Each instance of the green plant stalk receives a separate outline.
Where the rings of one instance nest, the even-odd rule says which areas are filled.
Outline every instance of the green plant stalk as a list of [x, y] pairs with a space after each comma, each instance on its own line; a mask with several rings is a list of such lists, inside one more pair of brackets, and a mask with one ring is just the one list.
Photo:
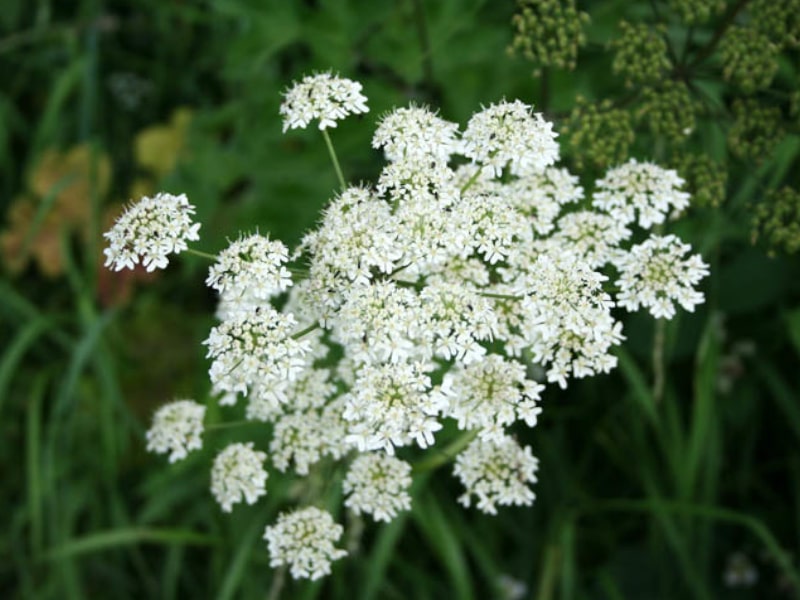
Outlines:
[[335, 170], [342, 191], [346, 190], [346, 183], [333, 145], [330, 137], [326, 129], [322, 129], [321, 131], [326, 143], [327, 148]]
[[414, 474], [420, 473], [433, 470], [449, 462], [462, 450], [479, 435], [477, 429], [465, 432], [457, 438], [441, 451], [427, 459], [420, 461], [413, 465], [413, 470]]

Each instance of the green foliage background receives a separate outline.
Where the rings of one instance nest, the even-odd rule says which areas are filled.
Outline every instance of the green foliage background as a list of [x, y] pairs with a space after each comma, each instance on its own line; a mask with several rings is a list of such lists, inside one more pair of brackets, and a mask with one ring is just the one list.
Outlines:
[[[505, 598], [504, 577], [524, 582], [526, 598], [793, 598], [800, 588], [795, 556], [800, 550], [800, 264], [790, 244], [752, 245], [752, 231], [777, 218], [788, 231], [797, 226], [798, 152], [798, 49], [789, 43], [775, 55], [776, 73], [768, 86], [755, 89], [725, 77], [717, 32], [753, 23], [755, 2], [723, 2], [707, 23], [686, 24], [673, 1], [577, 3], [590, 17], [574, 71], [534, 64], [508, 55], [516, 2], [486, 0], [84, 0], [6, 0], [0, 13], [0, 213], [7, 214], [45, 150], [88, 143], [95, 156], [110, 155], [115, 177], [106, 197], [90, 188], [89, 236], [62, 235], [63, 276], [47, 279], [31, 265], [21, 272], [4, 271], [0, 287], [0, 515], [0, 595], [9, 598], [263, 598], [273, 589], [286, 598]], [[215, 252], [240, 230], [261, 230], [294, 245], [336, 189], [335, 175], [316, 129], [282, 135], [278, 109], [283, 88], [307, 72], [330, 69], [363, 82], [372, 109], [364, 118], [346, 120], [331, 133], [349, 180], [368, 180], [377, 174], [381, 158], [369, 145], [376, 118], [392, 107], [413, 101], [439, 107], [443, 117], [463, 124], [481, 104], [517, 97], [544, 111], [562, 134], [566, 165], [580, 164], [585, 186], [607, 166], [574, 134], [593, 122], [587, 113], [618, 110], [630, 121], [630, 140], [621, 121], [598, 134], [606, 149], [682, 168], [685, 157], [711, 158], [711, 174], [726, 172], [716, 197], [696, 204], [676, 229], [712, 264], [703, 309], [660, 325], [640, 315], [627, 319], [618, 371], [545, 392], [544, 415], [535, 431], [518, 431], [542, 461], [535, 506], [506, 510], [494, 519], [456, 505], [457, 485], [444, 467], [415, 484], [414, 509], [387, 526], [367, 524], [361, 538], [349, 540], [352, 556], [336, 565], [332, 578], [316, 583], [279, 582], [269, 566], [262, 530], [296, 495], [296, 482], [271, 472], [266, 500], [223, 516], [208, 493], [208, 466], [226, 436], [211, 437], [202, 451], [175, 466], [144, 452], [143, 433], [156, 406], [179, 396], [206, 400], [208, 386], [201, 342], [213, 321], [214, 300], [202, 283], [207, 265], [192, 256], [179, 259], [158, 279], [139, 283], [128, 302], [101, 304], [98, 237], [104, 203], [125, 198], [139, 172], [132, 150], [135, 133], [167, 120], [178, 106], [194, 111], [182, 159], [157, 187], [186, 194], [198, 208], [203, 250]], [[690, 83], [692, 101], [701, 104], [694, 131], [678, 142], [647, 122], [648, 91], [614, 62], [622, 21], [662, 27], [659, 35], [684, 51], [659, 74], [663, 82]], [[759, 142], [742, 123], [735, 103], [778, 110], [780, 134]], [[742, 551], [760, 570], [753, 588], [728, 590], [721, 579], [730, 555]], [[738, 125], [748, 143], [761, 144], [755, 157], [727, 139]], [[134, 89], [119, 93], [111, 83], [122, 74], [134, 75]], [[44, 220], [53, 203], [44, 197], [31, 227]], [[774, 190], [788, 188], [779, 211]]]

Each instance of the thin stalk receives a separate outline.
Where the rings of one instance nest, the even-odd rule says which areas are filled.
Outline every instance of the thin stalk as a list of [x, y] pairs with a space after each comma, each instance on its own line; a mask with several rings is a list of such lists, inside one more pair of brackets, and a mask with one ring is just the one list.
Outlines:
[[658, 405], [663, 397], [664, 392], [665, 380], [664, 352], [666, 323], [666, 319], [656, 319], [655, 334], [653, 344], [652, 364], [654, 375], [653, 389], [652, 391], [654, 404]]
[[479, 177], [481, 172], [481, 168], [478, 168], [469, 180], [461, 187], [460, 193], [463, 194], [476, 182]]
[[464, 433], [452, 442], [440, 452], [435, 454], [429, 458], [420, 461], [413, 465], [413, 472], [416, 474], [433, 470], [449, 462], [462, 450], [478, 436], [478, 430], [471, 430]]
[[342, 191], [346, 190], [346, 184], [336, 153], [329, 135], [326, 128], [321, 130], [326, 143], [330, 157], [334, 166]]
[[298, 339], [315, 330], [320, 327], [319, 323], [315, 323], [307, 327], [292, 335], [292, 339]]
[[186, 248], [186, 252], [190, 254], [215, 261], [217, 260], [217, 256], [212, 254], [191, 248]]

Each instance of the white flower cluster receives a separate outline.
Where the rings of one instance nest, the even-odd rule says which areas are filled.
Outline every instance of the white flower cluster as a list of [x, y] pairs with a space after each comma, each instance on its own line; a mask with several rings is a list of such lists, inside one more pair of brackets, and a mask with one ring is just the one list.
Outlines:
[[618, 296], [618, 303], [627, 309], [633, 311], [644, 305], [655, 317], [671, 319], [675, 313], [675, 302], [679, 303], [686, 311], [693, 312], [696, 305], [703, 302], [704, 296], [693, 287], [710, 272], [707, 266], [698, 255], [685, 256], [690, 250], [690, 246], [682, 242], [674, 235], [652, 236], [643, 243], [635, 245], [626, 253], [622, 253], [616, 261], [621, 274], [618, 282], [620, 289]]
[[376, 521], [390, 522], [401, 511], [409, 510], [411, 506], [411, 498], [408, 492], [412, 482], [411, 467], [407, 462], [381, 452], [372, 452], [359, 455], [352, 463], [343, 482], [343, 491], [347, 497], [344, 504], [356, 514], [367, 513], [372, 515]]
[[270, 567], [289, 565], [291, 575], [295, 578], [309, 578], [314, 580], [331, 573], [331, 562], [347, 555], [346, 551], [335, 547], [343, 532], [343, 527], [335, 522], [329, 512], [312, 506], [292, 512], [280, 514], [275, 524], [266, 528], [264, 538], [267, 542], [270, 555]]
[[282, 242], [272, 241], [261, 235], [256, 234], [246, 237], [242, 237], [220, 253], [215, 264], [211, 267], [205, 284], [218, 291], [228, 302], [235, 303], [244, 299], [249, 307], [254, 302], [262, 302], [279, 293], [284, 291], [292, 284], [291, 275], [283, 265], [289, 260], [288, 250]]
[[689, 206], [689, 194], [678, 189], [685, 183], [678, 175], [676, 171], [665, 169], [651, 163], [641, 163], [632, 158], [628, 162], [609, 171], [604, 178], [597, 182], [598, 191], [593, 196], [593, 206], [610, 214], [616, 219], [626, 224], [633, 222], [638, 217], [639, 226], [649, 229], [653, 224], [662, 224], [671, 211], [680, 212]]
[[214, 461], [211, 473], [211, 489], [212, 493], [225, 512], [231, 512], [233, 504], [240, 502], [244, 499], [249, 504], [253, 504], [262, 496], [266, 494], [265, 485], [268, 475], [263, 466], [267, 456], [264, 452], [253, 450], [253, 443], [232, 443], [218, 454]]
[[458, 500], [467, 508], [471, 505], [473, 495], [477, 497], [477, 508], [489, 514], [497, 514], [497, 505], [532, 505], [536, 494], [527, 486], [537, 482], [538, 460], [533, 456], [529, 446], [521, 447], [511, 436], [504, 436], [496, 440], [487, 441], [476, 439], [456, 457], [454, 472], [467, 490]]
[[[538, 460], [514, 439], [515, 430], [537, 425], [545, 386], [530, 375], [542, 371], [547, 381], [566, 388], [570, 380], [610, 371], [618, 361], [612, 350], [624, 339], [617, 309], [645, 308], [658, 317], [672, 317], [676, 302], [691, 311], [704, 297], [696, 287], [709, 268], [674, 235], [660, 236], [641, 231], [688, 207], [688, 199], [675, 172], [635, 160], [609, 171], [588, 198], [575, 175], [556, 165], [559, 153], [552, 125], [521, 101], [503, 101], [476, 112], [463, 131], [425, 107], [400, 108], [382, 117], [372, 142], [389, 160], [374, 184], [343, 188], [329, 203], [320, 222], [291, 254], [283, 244], [258, 234], [240, 238], [220, 253], [205, 282], [220, 294], [219, 322], [206, 339], [213, 393], [226, 405], [243, 398], [245, 419], [264, 423], [270, 433], [268, 453], [253, 450], [252, 444], [233, 444], [215, 459], [211, 488], [225, 511], [241, 500], [251, 503], [266, 492], [266, 460], [277, 470], [327, 478], [335, 460], [350, 464], [342, 485], [347, 508], [385, 522], [410, 507], [411, 465], [415, 456], [440, 441], [464, 449], [456, 456], [454, 472], [466, 490], [459, 500], [491, 514], [501, 505], [531, 505]], [[312, 507], [281, 515], [266, 531], [272, 565], [288, 565], [293, 577], [320, 578], [344, 552], [334, 547], [343, 530], [327, 512]], [[360, 84], [325, 73], [308, 77], [288, 91], [281, 109], [285, 128], [305, 127], [315, 119], [324, 130], [346, 115], [367, 111]], [[185, 408], [162, 409], [148, 437], [148, 447], [176, 459], [198, 445], [203, 413]], [[116, 232], [117, 247], [139, 250], [150, 245]], [[109, 261], [116, 266], [120, 250], [112, 250]]]
[[156, 411], [151, 428], [146, 432], [147, 450], [158, 453], [169, 453], [169, 463], [185, 458], [189, 451], [202, 448], [203, 421], [206, 411], [205, 407], [191, 400], [177, 400], [162, 406]]
[[198, 241], [200, 224], [192, 222], [192, 216], [195, 212], [195, 207], [189, 203], [185, 193], [177, 196], [166, 193], [159, 193], [154, 198], [144, 197], [124, 212], [117, 220], [112, 229], [104, 234], [110, 245], [103, 251], [106, 256], [105, 266], [118, 271], [124, 268], [132, 269], [140, 262], [149, 271], [166, 268], [169, 261], [167, 255], [187, 250], [187, 241]]
[[280, 113], [283, 117], [283, 131], [292, 128], [305, 128], [313, 120], [319, 120], [318, 129], [336, 127], [336, 121], [343, 119], [348, 115], [368, 112], [367, 99], [361, 92], [362, 87], [360, 83], [326, 73], [322, 73], [304, 77], [302, 81], [293, 85], [284, 95], [284, 100], [280, 107]]

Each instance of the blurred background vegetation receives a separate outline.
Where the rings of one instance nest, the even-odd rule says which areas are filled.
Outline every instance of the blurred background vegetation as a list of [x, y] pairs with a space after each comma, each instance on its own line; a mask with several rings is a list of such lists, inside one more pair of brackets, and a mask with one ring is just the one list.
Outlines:
[[[0, 594], [5, 598], [263, 598], [272, 590], [287, 598], [787, 598], [800, 594], [800, 368], [800, 197], [800, 99], [799, 84], [800, 1], [676, 0], [577, 2], [566, 0], [4, 0], [0, 16], [0, 401], [0, 513]], [[712, 264], [703, 309], [666, 323], [629, 316], [617, 371], [545, 393], [544, 415], [536, 430], [517, 432], [542, 460], [536, 503], [531, 509], [507, 509], [494, 519], [456, 505], [457, 486], [445, 467], [415, 485], [414, 510], [385, 527], [370, 525], [347, 541], [352, 556], [336, 565], [332, 578], [314, 583], [277, 582], [260, 535], [296, 491], [292, 479], [271, 473], [267, 500], [223, 516], [208, 494], [210, 458], [225, 436], [209, 437], [203, 451], [174, 466], [144, 452], [143, 433], [156, 406], [178, 397], [208, 400], [207, 368], [201, 344], [213, 322], [214, 298], [202, 284], [207, 263], [187, 255], [158, 275], [103, 270], [101, 235], [126, 201], [157, 191], [185, 192], [198, 208], [203, 250], [215, 252], [240, 230], [268, 232], [294, 246], [338, 185], [316, 129], [282, 135], [278, 109], [283, 88], [305, 73], [331, 69], [363, 83], [372, 109], [364, 118], [346, 120], [331, 133], [350, 181], [371, 180], [382, 163], [369, 144], [376, 120], [385, 110], [413, 101], [439, 107], [441, 116], [463, 124], [479, 106], [507, 97], [531, 102], [557, 124], [566, 164], [579, 172], [586, 187], [608, 167], [633, 156], [679, 169], [696, 201], [676, 230]]]

